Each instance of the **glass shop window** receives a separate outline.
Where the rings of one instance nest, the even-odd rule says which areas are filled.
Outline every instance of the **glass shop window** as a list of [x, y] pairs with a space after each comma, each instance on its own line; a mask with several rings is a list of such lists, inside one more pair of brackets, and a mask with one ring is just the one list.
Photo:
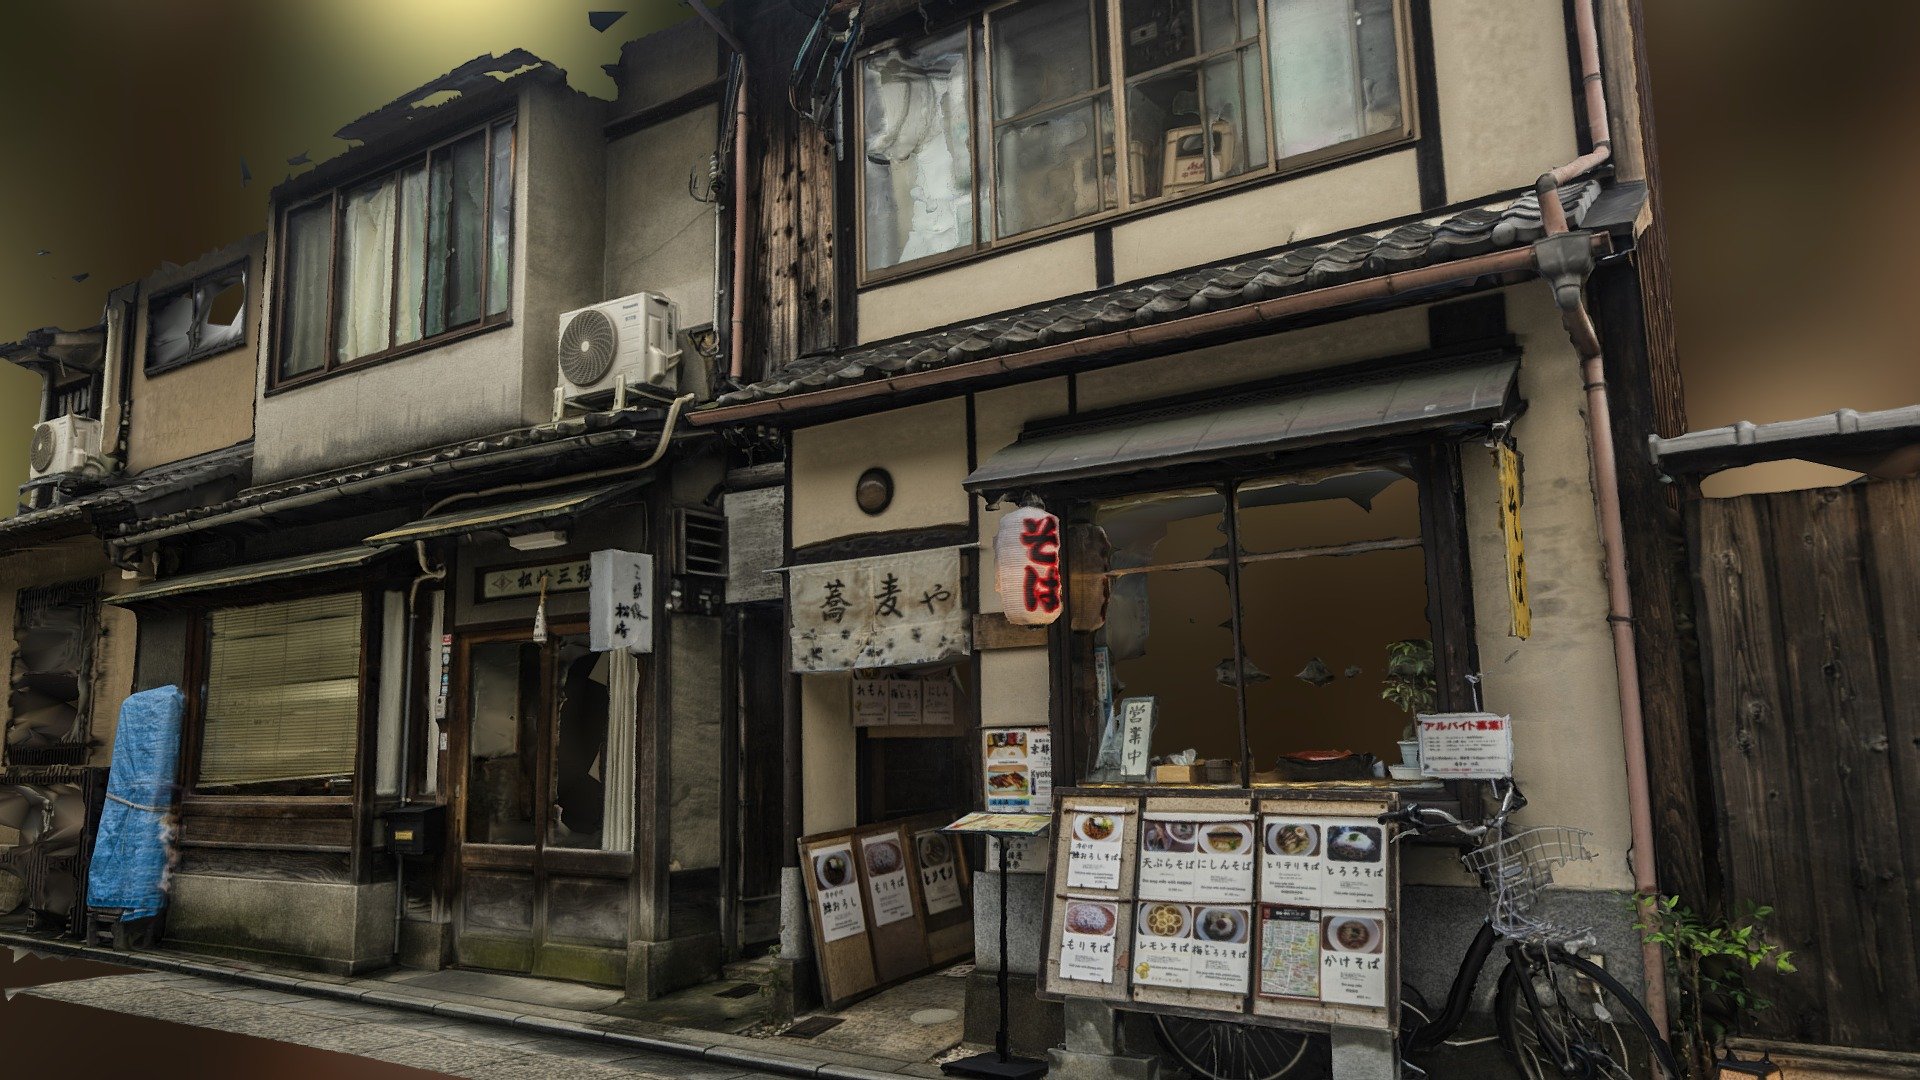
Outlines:
[[1389, 145], [1411, 135], [1398, 0], [1030, 0], [991, 11], [923, 42], [883, 45], [860, 60], [865, 270], [870, 273], [976, 250], [1072, 222], [1133, 209], [1240, 177], [1275, 174], [1334, 156]]
[[337, 190], [285, 213], [279, 239], [282, 263], [281, 320], [274, 371], [276, 385], [400, 351], [432, 339], [507, 319], [511, 296], [514, 123], [507, 119], [437, 146], [389, 173]]
[[363, 596], [351, 593], [219, 610], [208, 615], [207, 665], [195, 792], [222, 795], [350, 795], [354, 787], [362, 691]]
[[245, 316], [247, 287], [245, 263], [239, 263], [208, 274], [180, 288], [157, 294], [148, 302], [148, 331], [145, 370], [149, 375], [243, 345], [246, 335]]
[[555, 634], [545, 645], [530, 641], [478, 642], [470, 649], [467, 824], [466, 839], [471, 843], [599, 849], [622, 846], [630, 840], [609, 835], [607, 827], [615, 799], [632, 795], [609, 781], [610, 654], [591, 652], [584, 636]]
[[[1086, 730], [1093, 732], [1089, 780], [1120, 780], [1121, 717], [1127, 699], [1154, 698], [1151, 760], [1148, 780], [1221, 784], [1371, 776], [1373, 763], [1398, 761], [1396, 745], [1411, 718], [1385, 692], [1395, 651], [1431, 649], [1418, 483], [1408, 465], [1391, 462], [1108, 499], [1090, 505], [1080, 519], [1105, 534], [1107, 600], [1104, 620], [1075, 613], [1074, 649], [1091, 676], [1076, 694]], [[1430, 692], [1436, 681], [1430, 662], [1420, 679]], [[1099, 594], [1077, 587], [1075, 597]]]

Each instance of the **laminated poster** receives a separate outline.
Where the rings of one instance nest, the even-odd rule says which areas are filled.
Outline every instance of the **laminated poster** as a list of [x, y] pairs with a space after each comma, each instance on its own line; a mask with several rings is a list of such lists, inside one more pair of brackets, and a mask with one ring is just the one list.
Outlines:
[[1119, 908], [1116, 902], [1069, 896], [1067, 900], [1061, 937], [1060, 974], [1065, 979], [1111, 984], [1114, 980], [1114, 974]]
[[1133, 961], [1135, 985], [1198, 989], [1240, 994], [1247, 992], [1250, 974], [1251, 909], [1247, 907], [1143, 900], [1138, 906]]
[[1380, 911], [1342, 911], [1328, 910], [1321, 913], [1320, 997], [1323, 1002], [1384, 1008], [1387, 1004], [1387, 936], [1385, 922]]
[[922, 887], [922, 893], [928, 915], [934, 915], [960, 908], [962, 904], [957, 863], [953, 841], [936, 829], [915, 834], [914, 841]]
[[1188, 900], [1221, 903], [1252, 903], [1255, 878], [1255, 821], [1251, 816], [1150, 811], [1144, 815], [1137, 894], [1143, 899]]
[[1372, 819], [1319, 818], [1275, 815], [1261, 819], [1261, 900], [1307, 906], [1334, 905], [1387, 908], [1386, 836], [1382, 827]]
[[950, 726], [956, 724], [955, 688], [950, 678], [944, 674], [935, 678], [924, 681], [921, 685], [921, 706], [920, 721], [923, 725], [936, 726]]
[[864, 915], [850, 842], [816, 850], [811, 855], [818, 893], [816, 898], [823, 942], [831, 942], [864, 933]]
[[1100, 807], [1082, 806], [1070, 815], [1068, 859], [1066, 883], [1069, 889], [1119, 890], [1122, 880], [1122, 849], [1128, 817], [1117, 807]]
[[986, 809], [990, 812], [1015, 813], [1041, 812], [1051, 810], [1051, 738], [1046, 728], [1000, 728], [983, 730], [983, 768]]
[[1320, 997], [1321, 939], [1320, 909], [1283, 905], [1263, 904], [1260, 908], [1260, 959], [1258, 993], [1263, 996], [1316, 999]]
[[852, 680], [851, 690], [853, 723], [856, 728], [883, 725], [888, 722], [889, 697], [888, 684], [891, 680], [874, 678], [856, 678]]
[[874, 924], [880, 926], [912, 918], [914, 913], [904, 854], [901, 849], [897, 833], [861, 838], [861, 853], [867, 872], [868, 892], [874, 907]]
[[888, 698], [887, 721], [888, 725], [916, 725], [920, 723], [921, 692], [922, 682], [914, 679], [894, 679], [886, 681]]

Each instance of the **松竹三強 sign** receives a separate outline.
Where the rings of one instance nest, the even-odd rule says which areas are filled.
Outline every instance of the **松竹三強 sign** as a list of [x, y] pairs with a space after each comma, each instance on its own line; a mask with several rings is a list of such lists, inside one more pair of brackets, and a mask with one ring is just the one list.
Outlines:
[[1021, 507], [1006, 514], [998, 527], [995, 543], [996, 585], [1006, 619], [1014, 625], [1048, 625], [1059, 617], [1063, 604], [1063, 583], [1060, 571], [1061, 530], [1058, 517], [1036, 507]]

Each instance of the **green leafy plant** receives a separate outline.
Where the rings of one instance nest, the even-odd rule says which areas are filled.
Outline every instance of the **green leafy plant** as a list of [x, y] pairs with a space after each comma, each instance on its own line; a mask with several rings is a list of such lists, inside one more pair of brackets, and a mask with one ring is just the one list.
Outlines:
[[[1386, 676], [1382, 684], [1381, 696], [1409, 715], [1431, 710], [1437, 699], [1437, 678], [1432, 642], [1427, 639], [1408, 639], [1387, 643], [1387, 655]], [[1408, 739], [1414, 738], [1414, 726], [1410, 722], [1402, 737]]]
[[1672, 1015], [1679, 1021], [1684, 1054], [1696, 1076], [1711, 1076], [1715, 1051], [1742, 1015], [1766, 1010], [1772, 1003], [1749, 988], [1748, 975], [1764, 968], [1786, 975], [1795, 972], [1790, 951], [1767, 939], [1762, 925], [1774, 908], [1747, 902], [1731, 917], [1708, 918], [1681, 904], [1679, 897], [1639, 893], [1635, 898], [1640, 918], [1633, 926], [1662, 948], [1667, 956], [1671, 987], [1676, 993]]

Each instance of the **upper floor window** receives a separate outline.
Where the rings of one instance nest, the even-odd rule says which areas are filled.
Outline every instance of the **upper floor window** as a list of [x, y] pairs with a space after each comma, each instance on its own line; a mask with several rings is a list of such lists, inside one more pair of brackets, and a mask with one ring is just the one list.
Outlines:
[[1073, 222], [1153, 205], [1235, 178], [1267, 175], [1401, 140], [1410, 134], [1411, 111], [1402, 70], [1399, 0], [1032, 0], [991, 10], [970, 23], [912, 45], [885, 45], [861, 58], [858, 76], [863, 147], [864, 267], [871, 273], [975, 251]]
[[506, 320], [510, 306], [514, 136], [514, 123], [508, 119], [451, 140], [385, 174], [332, 192], [286, 211], [281, 227], [280, 324], [274, 372], [276, 385], [315, 376], [343, 365], [393, 354], [441, 336]]
[[184, 285], [155, 294], [148, 302], [148, 326], [145, 369], [149, 375], [243, 345], [246, 335], [246, 266], [243, 262], [214, 271]]

